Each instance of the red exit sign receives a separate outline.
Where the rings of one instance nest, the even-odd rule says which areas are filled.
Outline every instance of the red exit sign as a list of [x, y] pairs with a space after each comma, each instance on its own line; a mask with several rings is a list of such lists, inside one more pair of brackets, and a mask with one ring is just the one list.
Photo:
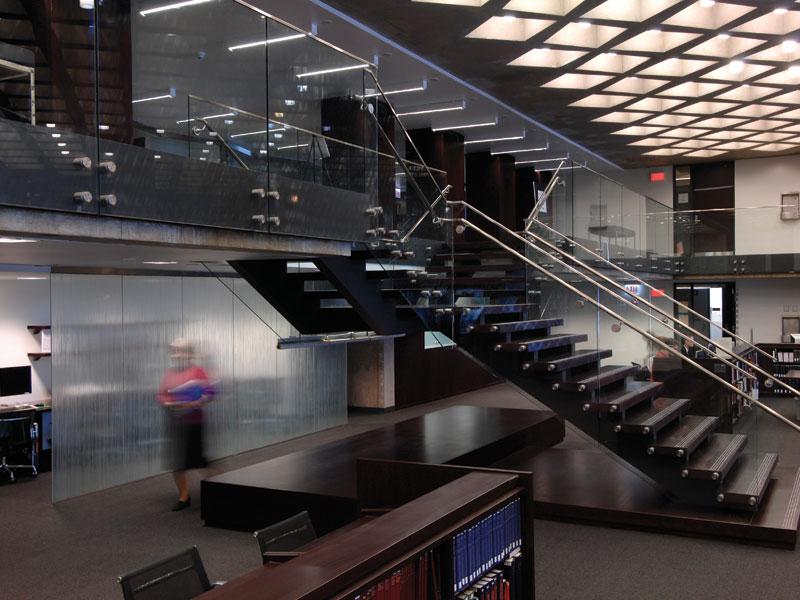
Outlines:
[[665, 181], [665, 172], [663, 171], [651, 171], [649, 175], [650, 175], [650, 181], [654, 183], [657, 182], [661, 182]]

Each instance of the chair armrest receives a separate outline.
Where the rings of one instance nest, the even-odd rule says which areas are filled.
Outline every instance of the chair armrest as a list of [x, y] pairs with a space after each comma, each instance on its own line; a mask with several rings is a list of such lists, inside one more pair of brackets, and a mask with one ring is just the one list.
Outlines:
[[295, 551], [274, 552], [268, 551], [262, 554], [262, 559], [265, 564], [272, 562], [281, 563], [286, 562], [303, 554], [303, 552]]
[[212, 588], [220, 587], [226, 584], [228, 582], [224, 581], [213, 581], [215, 582], [211, 582]]
[[373, 515], [379, 516], [387, 513], [392, 511], [392, 508], [368, 508], [364, 507], [366, 508], [361, 508], [360, 512], [364, 515], [370, 516]]

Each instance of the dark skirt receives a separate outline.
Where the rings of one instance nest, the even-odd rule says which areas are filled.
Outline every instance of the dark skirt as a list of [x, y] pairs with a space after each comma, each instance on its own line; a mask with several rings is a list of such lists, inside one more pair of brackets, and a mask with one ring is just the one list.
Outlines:
[[165, 468], [174, 471], [183, 471], [192, 469], [205, 468], [208, 464], [204, 454], [204, 423], [186, 423], [180, 416], [168, 415], [168, 441], [166, 445]]

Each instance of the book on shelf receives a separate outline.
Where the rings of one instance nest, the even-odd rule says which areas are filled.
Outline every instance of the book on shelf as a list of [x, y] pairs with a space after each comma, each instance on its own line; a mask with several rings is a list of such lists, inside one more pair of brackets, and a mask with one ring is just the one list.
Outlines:
[[505, 559], [513, 552], [521, 547], [522, 530], [521, 521], [521, 501], [516, 499], [495, 512], [487, 516], [465, 530], [456, 534], [453, 541], [454, 587], [456, 592], [461, 591]]

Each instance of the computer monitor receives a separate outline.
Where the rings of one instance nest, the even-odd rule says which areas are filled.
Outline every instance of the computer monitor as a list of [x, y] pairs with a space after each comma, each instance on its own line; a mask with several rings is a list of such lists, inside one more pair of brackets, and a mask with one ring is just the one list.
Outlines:
[[31, 366], [24, 366], [22, 367], [16, 367], [0, 368], [0, 396], [12, 396], [31, 393]]

